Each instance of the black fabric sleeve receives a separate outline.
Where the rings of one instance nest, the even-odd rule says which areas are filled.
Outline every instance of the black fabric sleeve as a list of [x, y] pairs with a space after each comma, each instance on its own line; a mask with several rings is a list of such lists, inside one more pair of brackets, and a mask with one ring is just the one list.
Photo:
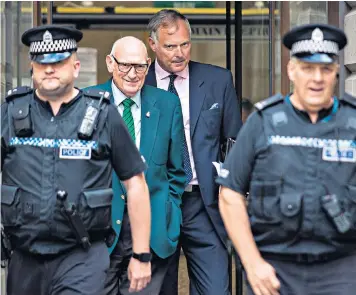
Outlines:
[[255, 159], [256, 149], [256, 144], [258, 137], [263, 135], [262, 120], [259, 114], [256, 112], [251, 115], [243, 126], [238, 134], [236, 141], [228, 155], [223, 165], [223, 169], [216, 180], [217, 183], [221, 185], [229, 188], [241, 194], [245, 195], [248, 190]]
[[109, 129], [111, 140], [111, 154], [112, 164], [114, 169], [120, 180], [124, 181], [145, 171], [147, 167], [136, 146], [130, 135], [122, 118], [118, 112], [113, 105], [110, 105], [108, 111], [108, 117]]
[[235, 139], [242, 125], [241, 115], [239, 109], [239, 102], [237, 98], [232, 75], [229, 70], [226, 78], [227, 82], [224, 94], [224, 103], [222, 131], [222, 139], [224, 144], [228, 138], [233, 138]]
[[1, 171], [2, 171], [4, 163], [7, 153], [7, 149], [9, 133], [8, 127], [8, 105], [7, 103], [3, 103], [1, 106]]

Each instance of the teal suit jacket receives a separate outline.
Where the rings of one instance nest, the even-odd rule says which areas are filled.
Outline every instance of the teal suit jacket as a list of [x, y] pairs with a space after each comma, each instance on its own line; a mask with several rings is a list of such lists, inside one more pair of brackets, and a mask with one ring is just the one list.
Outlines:
[[[147, 85], [142, 88], [141, 93], [141, 128], [140, 151], [146, 161], [148, 168], [145, 173], [145, 177], [149, 188], [151, 205], [151, 236], [150, 245], [152, 250], [161, 258], [167, 258], [175, 252], [180, 234], [180, 227], [182, 220], [180, 205], [181, 205], [181, 197], [184, 191], [186, 179], [183, 167], [183, 160], [182, 147], [184, 135], [182, 112], [180, 102], [178, 97], [166, 91]], [[119, 180], [116, 174], [113, 172], [113, 187], [114, 195], [112, 203], [112, 222], [113, 226], [118, 238], [121, 228], [121, 222], [123, 217], [126, 194], [124, 187]], [[107, 91], [112, 94], [111, 84], [111, 79], [105, 83], [90, 87]], [[117, 237], [113, 246], [109, 249], [110, 253], [116, 244], [118, 239]]]

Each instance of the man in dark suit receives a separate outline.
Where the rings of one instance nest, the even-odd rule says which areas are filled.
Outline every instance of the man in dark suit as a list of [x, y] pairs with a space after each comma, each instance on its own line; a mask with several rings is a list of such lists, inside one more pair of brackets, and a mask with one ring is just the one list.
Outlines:
[[[187, 260], [190, 282], [190, 295], [222, 295], [229, 294], [228, 267], [227, 235], [219, 213], [218, 202], [218, 186], [213, 183], [217, 174], [212, 162], [220, 162], [221, 158], [221, 146], [230, 137], [235, 138], [241, 126], [241, 118], [231, 72], [227, 70], [216, 66], [190, 61], [191, 39], [191, 32], [188, 20], [177, 11], [164, 9], [157, 13], [150, 21], [148, 27], [150, 35], [149, 42], [151, 49], [156, 53], [156, 60], [150, 67], [145, 83], [177, 94], [181, 101], [183, 115], [186, 144], [189, 155], [188, 161], [184, 163], [189, 185], [185, 189], [182, 200], [182, 209], [183, 221], [180, 241]], [[160, 294], [169, 295], [177, 294], [177, 285], [179, 254], [178, 248], [175, 261], [171, 266]]]
[[[112, 102], [116, 105], [141, 153], [145, 159], [149, 167], [145, 174], [150, 194], [152, 219], [151, 224], [151, 239], [150, 246], [153, 254], [152, 261], [152, 279], [145, 289], [135, 294], [146, 295], [158, 295], [160, 291], [169, 263], [170, 256], [174, 254], [177, 247], [180, 232], [181, 216], [181, 197], [184, 191], [186, 178], [183, 167], [183, 160], [182, 147], [184, 136], [182, 114], [180, 102], [177, 96], [157, 88], [143, 84], [150, 62], [145, 45], [139, 40], [133, 37], [124, 37], [115, 43], [111, 53], [106, 59], [108, 71], [113, 75], [113, 79], [93, 87], [107, 91], [112, 94]], [[109, 250], [111, 263], [106, 285], [105, 295], [125, 295], [129, 293], [130, 285], [129, 281], [132, 276], [129, 265], [141, 262], [141, 268], [144, 267], [145, 257], [133, 256], [133, 243], [131, 239], [130, 224], [126, 206], [126, 193], [123, 186], [115, 173], [113, 179], [113, 186], [114, 196], [112, 204], [112, 224], [118, 238]]]

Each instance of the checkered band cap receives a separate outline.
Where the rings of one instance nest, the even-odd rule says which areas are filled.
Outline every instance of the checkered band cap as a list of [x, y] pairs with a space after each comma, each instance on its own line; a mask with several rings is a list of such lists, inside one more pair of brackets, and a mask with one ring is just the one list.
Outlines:
[[324, 53], [338, 55], [339, 49], [338, 43], [328, 40], [317, 41], [313, 40], [302, 40], [293, 44], [291, 50], [292, 55], [309, 52], [310, 53], [314, 54], [315, 53]]
[[36, 54], [55, 53], [69, 51], [73, 50], [77, 48], [77, 43], [75, 39], [69, 38], [67, 39], [51, 40], [50, 42], [46, 41], [37, 41], [31, 42], [30, 49], [30, 54]]

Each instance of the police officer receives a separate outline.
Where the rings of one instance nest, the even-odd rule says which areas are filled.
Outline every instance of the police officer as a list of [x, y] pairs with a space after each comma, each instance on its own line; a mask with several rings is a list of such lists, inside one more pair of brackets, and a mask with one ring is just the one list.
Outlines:
[[[74, 29], [50, 25], [33, 28], [23, 33], [22, 42], [30, 48], [30, 55], [36, 89], [21, 87], [8, 92], [5, 103], [1, 107], [2, 174], [1, 201], [2, 222], [13, 249], [7, 281], [7, 295], [35, 294], [40, 295], [102, 294], [106, 275], [109, 265], [109, 257], [105, 241], [110, 242], [108, 234], [110, 232], [112, 191], [111, 186], [112, 167], [125, 185], [128, 197], [128, 207], [132, 228], [134, 252], [139, 254], [149, 252], [150, 218], [149, 194], [143, 173], [146, 166], [114, 106], [110, 105], [107, 93], [97, 91], [83, 92], [73, 86], [74, 80], [78, 77], [80, 64], [76, 54], [77, 42], [81, 40], [83, 33]], [[142, 263], [138, 262], [129, 269], [132, 291], [142, 290], [149, 282], [151, 273], [150, 262]]]
[[[355, 168], [356, 156], [355, 142], [356, 126], [356, 99], [348, 95], [341, 98], [333, 96], [339, 67], [336, 60], [338, 53], [348, 42], [343, 31], [329, 25], [313, 24], [294, 28], [284, 36], [283, 44], [291, 50], [292, 57], [288, 65], [288, 75], [294, 86], [293, 93], [286, 96], [277, 95], [256, 104], [257, 111], [250, 116], [237, 138], [238, 144], [234, 145], [217, 180], [221, 185], [220, 210], [226, 227], [243, 264], [249, 284], [248, 294], [263, 295], [287, 294], [300, 295], [316, 294], [321, 295], [351, 295], [356, 293], [356, 172]], [[244, 194], [249, 191], [247, 210]]]

